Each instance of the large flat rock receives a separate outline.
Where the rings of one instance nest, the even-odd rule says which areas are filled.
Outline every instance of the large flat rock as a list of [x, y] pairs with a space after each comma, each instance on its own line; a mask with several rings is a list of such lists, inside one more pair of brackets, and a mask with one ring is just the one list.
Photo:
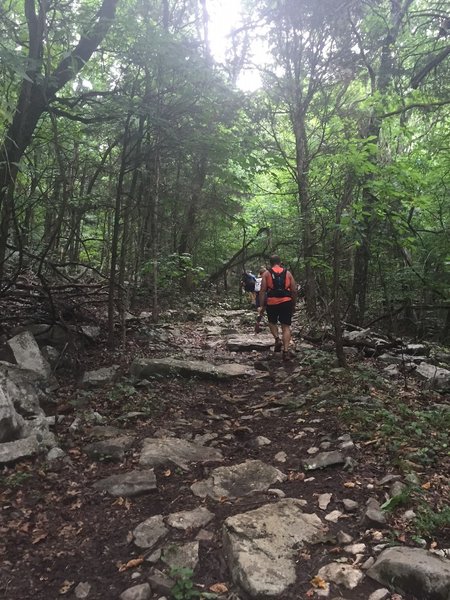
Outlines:
[[222, 453], [217, 449], [196, 444], [183, 439], [166, 437], [168, 438], [146, 438], [144, 441], [140, 459], [140, 465], [147, 467], [155, 467], [172, 463], [187, 471], [189, 462], [219, 462], [223, 460]]
[[51, 374], [51, 369], [49, 364], [42, 354], [34, 337], [29, 331], [25, 331], [8, 340], [8, 344], [13, 353], [18, 365], [22, 368], [32, 371], [45, 378], [49, 377]]
[[413, 595], [421, 600], [450, 600], [450, 561], [420, 548], [395, 547], [386, 549], [381, 553], [376, 562], [367, 572], [370, 577], [383, 585], [392, 586], [400, 593]]
[[183, 511], [171, 514], [167, 517], [166, 522], [170, 527], [181, 530], [197, 529], [206, 525], [214, 518], [214, 514], [209, 511], [206, 507], [199, 507], [190, 511]]
[[228, 350], [233, 351], [241, 351], [264, 350], [268, 349], [274, 345], [274, 338], [270, 335], [233, 335], [228, 338], [227, 345]]
[[113, 382], [117, 374], [117, 370], [119, 369], [119, 365], [113, 365], [109, 367], [104, 367], [96, 370], [90, 371], [85, 372], [80, 383], [81, 387], [86, 388], [93, 388], [101, 386], [106, 385]]
[[11, 463], [25, 458], [29, 458], [35, 455], [39, 452], [39, 443], [35, 435], [32, 435], [26, 438], [0, 444], [0, 465]]
[[223, 467], [219, 467], [213, 470], [210, 477], [206, 480], [195, 483], [190, 487], [195, 495], [203, 498], [208, 496], [216, 500], [226, 497], [231, 499], [245, 496], [255, 492], [268, 490], [274, 483], [283, 481], [287, 478], [283, 473], [274, 467], [258, 460], [248, 460], [243, 463], [235, 465]]
[[136, 546], [143, 549], [149, 549], [154, 547], [158, 542], [160, 540], [167, 535], [168, 530], [164, 523], [162, 515], [155, 515], [140, 523], [134, 530], [132, 534], [133, 536], [133, 540]]
[[178, 375], [188, 377], [194, 376], [202, 378], [219, 379], [228, 379], [252, 374], [254, 372], [248, 366], [234, 363], [214, 365], [205, 361], [188, 360], [184, 360], [172, 358], [150, 359], [140, 358], [133, 361], [130, 370], [132, 376], [139, 379], [143, 379], [157, 375], [164, 376], [173, 376]]
[[417, 367], [415, 373], [423, 380], [427, 382], [428, 387], [441, 391], [450, 391], [450, 370], [434, 366], [425, 362], [421, 362]]
[[315, 543], [321, 540], [322, 523], [317, 515], [303, 513], [301, 501], [294, 499], [285, 499], [273, 504], [264, 505], [255, 510], [230, 517], [225, 521], [223, 528], [223, 546], [233, 581], [252, 597], [276, 596], [282, 594], [288, 586], [294, 584], [296, 580], [295, 570], [299, 547], [306, 543]]
[[107, 492], [114, 497], [132, 497], [140, 495], [156, 489], [157, 488], [156, 479], [153, 469], [148, 470], [134, 471], [113, 475], [100, 480], [93, 485], [94, 489]]

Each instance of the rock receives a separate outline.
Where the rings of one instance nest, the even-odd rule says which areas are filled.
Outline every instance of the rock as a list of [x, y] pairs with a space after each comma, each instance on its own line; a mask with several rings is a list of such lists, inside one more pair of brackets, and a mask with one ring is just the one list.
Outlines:
[[392, 485], [390, 489], [390, 496], [391, 498], [402, 495], [406, 488], [406, 485], [400, 481], [395, 481]]
[[324, 493], [319, 495], [318, 500], [318, 504], [320, 509], [322, 510], [326, 510], [330, 502], [332, 497], [332, 493]]
[[303, 460], [303, 465], [306, 470], [313, 470], [337, 464], [343, 464], [345, 460], [344, 456], [338, 451], [331, 451], [329, 452], [322, 452], [318, 454], [313, 458]]
[[389, 365], [383, 369], [383, 373], [388, 377], [395, 377], [399, 375], [400, 375], [400, 371], [397, 365], [393, 364]]
[[63, 458], [67, 455], [66, 454], [62, 449], [58, 447], [53, 447], [47, 454], [46, 459], [49, 463], [50, 462]]
[[100, 440], [118, 437], [128, 433], [126, 430], [111, 426], [107, 425], [97, 425], [93, 427], [88, 431], [88, 437]]
[[385, 363], [389, 365], [399, 365], [403, 364], [404, 360], [401, 356], [388, 354], [389, 353], [385, 353], [377, 357], [377, 360], [381, 362]]
[[119, 368], [119, 365], [113, 365], [109, 367], [104, 367], [96, 370], [90, 371], [85, 372], [79, 385], [84, 388], [92, 388], [105, 385], [113, 382], [116, 376], [116, 373]]
[[125, 451], [133, 444], [133, 438], [126, 436], [122, 436], [94, 442], [92, 442], [84, 447], [84, 451], [91, 459], [98, 460], [106, 460], [118, 462], [122, 461], [125, 455]]
[[253, 374], [253, 371], [245, 365], [231, 363], [229, 364], [214, 365], [205, 361], [183, 360], [172, 358], [164, 358], [160, 359], [135, 359], [132, 364], [130, 371], [132, 376], [139, 379], [151, 377], [156, 375], [167, 376], [179, 375], [188, 377], [195, 376], [203, 378], [220, 379], [229, 379]]
[[149, 600], [151, 596], [151, 588], [149, 583], [144, 583], [132, 587], [127, 589], [120, 596], [120, 600]]
[[287, 455], [286, 452], [282, 451], [280, 452], [279, 452], [274, 456], [274, 460], [281, 463], [285, 463], [287, 459]]
[[319, 448], [317, 447], [311, 447], [307, 449], [307, 452], [309, 455], [313, 455], [318, 453], [319, 452]]
[[412, 344], [407, 344], [403, 349], [403, 353], [410, 355], [415, 355], [422, 354], [426, 356], [428, 356], [430, 352], [430, 348], [427, 346], [423, 344], [416, 344], [410, 343]]
[[264, 505], [255, 510], [227, 518], [223, 527], [223, 541], [225, 554], [234, 583], [242, 587], [244, 591], [252, 597], [281, 595], [289, 585], [295, 583], [296, 577], [295, 567], [299, 548], [305, 543], [315, 543], [321, 539], [322, 523], [315, 514], [303, 514], [301, 504], [296, 499], [285, 499], [273, 504]]
[[134, 471], [113, 475], [96, 482], [93, 486], [94, 489], [107, 492], [114, 497], [134, 497], [148, 492], [157, 489], [156, 478], [153, 469], [141, 471]]
[[330, 522], [337, 523], [339, 519], [342, 515], [343, 514], [342, 512], [338, 510], [334, 510], [325, 516], [325, 520], [326, 520]]
[[353, 540], [352, 536], [345, 532], [341, 531], [339, 531], [337, 535], [337, 540], [340, 545], [349, 544], [350, 544]]
[[230, 351], [242, 351], [263, 350], [268, 349], [274, 345], [274, 338], [270, 335], [233, 335], [227, 341], [227, 349]]
[[13, 403], [0, 386], [0, 443], [12, 441], [21, 437], [25, 426], [24, 420], [21, 415], [18, 414], [14, 407]]
[[360, 342], [364, 343], [370, 335], [370, 330], [369, 328], [357, 331], [343, 331], [343, 338], [344, 342]]
[[382, 589], [377, 590], [370, 595], [368, 599], [369, 600], [386, 600], [391, 597], [390, 591], [389, 590], [385, 588], [380, 588]]
[[425, 362], [422, 362], [417, 366], [416, 373], [419, 377], [427, 382], [427, 386], [438, 391], [450, 391], [450, 370], [449, 370], [431, 365]]
[[142, 466], [156, 467], [161, 465], [165, 465], [171, 462], [183, 469], [187, 470], [189, 462], [219, 462], [223, 460], [222, 452], [217, 449], [196, 444], [183, 439], [167, 437], [161, 438], [145, 438], [139, 463]]
[[42, 348], [42, 353], [50, 365], [54, 368], [57, 366], [61, 358], [61, 354], [57, 349], [52, 346], [48, 345], [47, 345]]
[[326, 565], [319, 570], [318, 575], [327, 581], [330, 581], [338, 585], [342, 585], [348, 589], [354, 589], [361, 582], [365, 575], [358, 569], [350, 565], [337, 562], [333, 562]]
[[386, 518], [384, 514], [381, 510], [380, 506], [376, 499], [373, 498], [368, 501], [366, 510], [364, 514], [364, 521], [370, 525], [382, 525], [382, 526], [386, 524]]
[[214, 469], [208, 479], [192, 484], [191, 489], [195, 495], [203, 498], [208, 496], [216, 500], [226, 497], [232, 499], [244, 496], [259, 491], [266, 491], [273, 483], [283, 481], [287, 478], [283, 473], [274, 467], [257, 460], [248, 460], [243, 463]]
[[375, 558], [371, 556], [362, 564], [361, 568], [365, 571], [369, 569], [375, 562]]
[[174, 586], [176, 582], [167, 575], [157, 569], [153, 569], [153, 570], [147, 578], [152, 590], [157, 593], [170, 595], [171, 591]]
[[254, 445], [259, 448], [260, 447], [266, 446], [271, 444], [272, 443], [271, 440], [266, 437], [262, 436], [257, 436], [255, 440], [254, 441]]
[[371, 578], [383, 585], [392, 586], [401, 594], [410, 594], [422, 600], [448, 600], [450, 591], [450, 561], [446, 560], [420, 548], [396, 547], [386, 549], [381, 553], [373, 567], [371, 567], [367, 573]]
[[136, 546], [145, 549], [150, 549], [162, 538], [169, 532], [164, 523], [162, 515], [157, 515], [152, 517], [151, 517], [139, 524], [133, 531], [133, 540]]
[[194, 541], [192, 542], [188, 542], [182, 545], [174, 544], [167, 545], [163, 550], [162, 555], [162, 560], [172, 569], [186, 568], [194, 571], [199, 561], [199, 541]]
[[40, 448], [36, 435], [33, 435], [26, 438], [0, 444], [0, 465], [11, 463], [25, 458], [29, 458], [37, 454]]
[[359, 503], [351, 499], [343, 499], [342, 501], [344, 508], [346, 512], [353, 512], [358, 509]]
[[19, 367], [10, 363], [0, 361], [0, 386], [5, 394], [12, 402], [16, 411], [26, 419], [32, 417], [40, 416], [44, 417], [45, 415], [39, 403], [48, 399], [47, 394], [48, 381], [36, 373]]
[[199, 434], [194, 437], [194, 443], [202, 445], [202, 446], [207, 444], [207, 443], [212, 441], [218, 438], [218, 434], [214, 433], [207, 433], [203, 434]]
[[49, 364], [42, 354], [34, 337], [29, 331], [25, 331], [9, 339], [7, 342], [13, 353], [19, 367], [36, 373], [44, 378], [48, 378], [51, 374], [51, 369]]
[[403, 513], [403, 518], [408, 521], [411, 520], [415, 519], [417, 515], [416, 514], [412, 509], [405, 511], [404, 515]]
[[269, 488], [267, 491], [267, 492], [275, 495], [279, 498], [285, 498], [286, 496], [285, 492], [283, 490], [276, 488]]
[[353, 441], [351, 440], [347, 441], [343, 441], [339, 446], [340, 450], [346, 451], [349, 450], [353, 449], [355, 446]]
[[214, 514], [209, 511], [206, 507], [200, 507], [190, 511], [184, 511], [170, 514], [165, 521], [170, 527], [182, 530], [196, 529], [208, 524], [214, 517]]
[[97, 326], [83, 325], [79, 328], [81, 332], [81, 333], [90, 340], [93, 341], [97, 340], [100, 337], [101, 331], [100, 327]]
[[351, 544], [344, 547], [344, 551], [347, 553], [355, 555], [359, 554], [363, 554], [365, 553], [367, 548], [365, 544], [363, 543], [359, 543], [355, 544]]
[[91, 589], [91, 585], [87, 582], [81, 582], [74, 588], [75, 597], [80, 600], [84, 600], [84, 599], [88, 598]]

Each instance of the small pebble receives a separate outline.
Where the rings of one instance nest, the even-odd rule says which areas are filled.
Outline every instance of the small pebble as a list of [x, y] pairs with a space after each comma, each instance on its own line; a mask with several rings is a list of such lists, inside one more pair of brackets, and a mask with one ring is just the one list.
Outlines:
[[375, 558], [371, 556], [365, 561], [361, 567], [364, 570], [368, 570], [375, 562]]
[[390, 592], [387, 588], [383, 588], [374, 592], [369, 596], [368, 600], [386, 600], [391, 597], [390, 596]]
[[351, 512], [355, 511], [358, 507], [359, 503], [351, 499], [343, 499], [342, 503], [346, 512]]
[[275, 455], [274, 460], [281, 463], [285, 463], [287, 459], [287, 455], [286, 452], [282, 451], [280, 451]]
[[310, 447], [307, 451], [307, 452], [309, 455], [313, 455], [319, 452], [319, 448], [317, 447]]

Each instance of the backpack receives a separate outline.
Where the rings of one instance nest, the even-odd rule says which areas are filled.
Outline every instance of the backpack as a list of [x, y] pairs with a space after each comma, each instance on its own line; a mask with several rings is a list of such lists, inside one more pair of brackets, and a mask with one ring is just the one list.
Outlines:
[[243, 278], [245, 290], [248, 291], [254, 291], [255, 288], [256, 278], [253, 274], [249, 273], [246, 273]]
[[274, 272], [272, 268], [268, 270], [272, 280], [272, 288], [269, 288], [267, 294], [268, 297], [273, 297], [277, 298], [286, 297], [292, 297], [292, 292], [286, 288], [287, 269], [284, 269], [279, 273]]

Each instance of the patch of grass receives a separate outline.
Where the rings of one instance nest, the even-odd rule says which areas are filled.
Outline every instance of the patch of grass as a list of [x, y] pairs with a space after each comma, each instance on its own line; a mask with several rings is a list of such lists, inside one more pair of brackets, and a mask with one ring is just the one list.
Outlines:
[[28, 479], [32, 477], [31, 473], [25, 472], [18, 472], [4, 477], [0, 477], [0, 487], [8, 487], [14, 489], [20, 487], [26, 483]]
[[435, 508], [423, 503], [418, 510], [417, 516], [414, 523], [414, 527], [417, 533], [422, 536], [431, 537], [437, 532], [441, 532], [445, 529], [450, 529], [450, 506], [444, 507], [442, 511], [437, 512]]

